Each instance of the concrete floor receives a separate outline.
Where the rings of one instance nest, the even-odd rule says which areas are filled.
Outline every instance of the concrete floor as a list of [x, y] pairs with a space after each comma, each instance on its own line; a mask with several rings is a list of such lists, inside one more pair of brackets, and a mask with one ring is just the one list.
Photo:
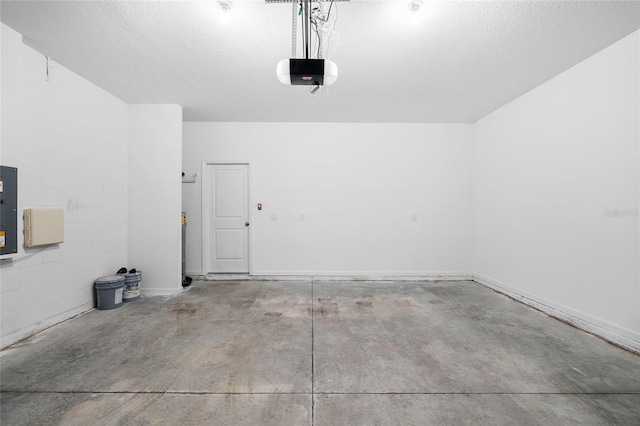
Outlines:
[[173, 298], [154, 297], [130, 303], [111, 311], [91, 311], [0, 352], [1, 422], [7, 425], [65, 424], [70, 425], [134, 424], [139, 425], [419, 425], [430, 424], [517, 425], [640, 425], [640, 358], [472, 282], [214, 282], [195, 282], [188, 291]]

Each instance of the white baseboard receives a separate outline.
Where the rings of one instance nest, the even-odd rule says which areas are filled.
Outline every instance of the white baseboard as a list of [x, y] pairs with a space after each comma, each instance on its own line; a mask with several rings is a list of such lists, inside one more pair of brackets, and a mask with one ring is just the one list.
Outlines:
[[59, 314], [55, 315], [40, 322], [10, 333], [2, 337], [0, 344], [0, 349], [3, 349], [16, 343], [24, 339], [28, 338], [49, 328], [88, 311], [92, 310], [94, 307], [93, 303], [87, 303]]
[[310, 271], [300, 272], [278, 271], [274, 272], [270, 271], [260, 271], [250, 274], [217, 274], [195, 275], [191, 277], [196, 280], [222, 281], [231, 280], [279, 281], [395, 281], [468, 281], [472, 280], [472, 274], [469, 272], [435, 272], [425, 273], [415, 272], [405, 273], [365, 272], [326, 272]]
[[373, 275], [364, 273], [366, 274], [343, 275], [345, 274], [328, 275], [318, 274], [312, 276], [315, 281], [398, 281], [402, 282], [413, 281], [468, 281], [472, 280], [472, 275], [469, 273], [442, 273], [420, 274], [411, 274], [403, 275], [387, 274]]
[[258, 275], [254, 274], [205, 274], [207, 275], [193, 276], [191, 277], [195, 280], [208, 281], [312, 281], [314, 276], [308, 275], [276, 275], [262, 274]]
[[161, 296], [172, 296], [180, 293], [184, 290], [182, 287], [176, 288], [147, 288], [143, 287], [141, 290], [142, 295], [146, 297]]
[[501, 282], [479, 274], [474, 274], [473, 281], [485, 286], [538, 310], [548, 315], [582, 330], [599, 337], [613, 344], [635, 353], [640, 354], [640, 334], [620, 327], [584, 313], [572, 309], [552, 302], [536, 296], [528, 294]]

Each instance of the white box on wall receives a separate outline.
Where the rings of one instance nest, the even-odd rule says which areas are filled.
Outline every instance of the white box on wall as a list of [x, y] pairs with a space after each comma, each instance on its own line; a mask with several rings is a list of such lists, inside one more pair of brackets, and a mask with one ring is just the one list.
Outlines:
[[24, 209], [24, 226], [25, 246], [29, 247], [53, 244], [64, 242], [64, 211], [61, 209]]

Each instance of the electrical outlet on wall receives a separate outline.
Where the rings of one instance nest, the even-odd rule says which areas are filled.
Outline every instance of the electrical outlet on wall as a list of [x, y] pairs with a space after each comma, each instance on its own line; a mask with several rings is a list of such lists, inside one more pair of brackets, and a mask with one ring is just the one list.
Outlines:
[[305, 221], [305, 214], [300, 214], [299, 219], [301, 221]]
[[270, 221], [278, 221], [278, 215], [276, 214], [271, 214], [270, 217]]

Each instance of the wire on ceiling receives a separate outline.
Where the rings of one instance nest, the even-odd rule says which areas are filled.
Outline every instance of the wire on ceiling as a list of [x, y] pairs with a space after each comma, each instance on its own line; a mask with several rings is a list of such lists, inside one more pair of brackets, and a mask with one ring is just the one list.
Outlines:
[[[314, 2], [310, 0], [300, 0], [297, 2], [293, 1], [292, 18], [292, 57], [297, 57], [297, 21], [300, 17], [302, 21], [301, 30], [303, 45], [302, 55], [306, 59], [317, 59], [330, 58], [329, 52], [333, 53], [337, 44], [331, 48], [330, 43], [334, 34], [337, 35], [335, 31], [335, 24], [337, 20], [337, 4], [334, 8], [334, 0], [323, 2], [322, 1]], [[328, 9], [325, 13], [325, 3], [329, 3]], [[312, 31], [315, 36], [312, 40]]]

